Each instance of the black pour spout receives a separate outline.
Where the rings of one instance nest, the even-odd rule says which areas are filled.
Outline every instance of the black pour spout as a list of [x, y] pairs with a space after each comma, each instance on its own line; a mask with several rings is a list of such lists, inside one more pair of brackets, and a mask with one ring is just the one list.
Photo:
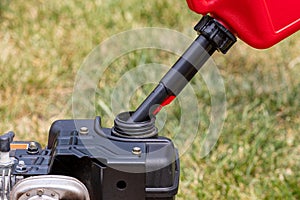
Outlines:
[[129, 121], [134, 122], [141, 122], [151, 118], [157, 114], [162, 107], [170, 103], [182, 90], [200, 69], [214, 52], [217, 50], [225, 54], [236, 41], [236, 37], [226, 28], [212, 17], [206, 15], [197, 24], [194, 29], [198, 32], [199, 36], [195, 40], [185, 52], [165, 75], [156, 87], [137, 109], [132, 115]]

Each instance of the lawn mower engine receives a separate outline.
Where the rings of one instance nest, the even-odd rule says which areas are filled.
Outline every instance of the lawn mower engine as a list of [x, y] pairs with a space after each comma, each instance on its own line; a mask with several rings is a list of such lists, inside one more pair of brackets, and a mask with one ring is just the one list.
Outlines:
[[14, 132], [8, 132], [0, 137], [0, 199], [23, 200], [34, 200], [38, 199], [57, 200], [119, 200], [123, 199], [136, 200], [169, 200], [174, 199], [178, 189], [179, 179], [179, 163], [177, 151], [170, 139], [158, 136], [157, 129], [155, 125], [155, 116], [162, 107], [170, 103], [182, 90], [199, 70], [210, 56], [217, 50], [225, 54], [236, 41], [235, 34], [252, 46], [258, 48], [266, 48], [273, 45], [300, 29], [300, 0], [287, 0], [283, 2], [278, 0], [246, 0], [242, 1], [228, 0], [187, 0], [189, 7], [199, 13], [204, 14], [211, 13], [202, 18], [195, 28], [199, 35], [191, 45], [161, 80], [157, 86], [135, 111], [122, 113], [117, 116], [112, 128], [102, 128], [100, 116], [94, 119], [82, 119], [60, 120], [53, 123], [50, 129], [47, 146], [44, 150], [37, 142], [13, 142]]
[[14, 135], [13, 131], [0, 136], [0, 166], [1, 172], [0, 185], [0, 199], [23, 200], [33, 200], [37, 199], [58, 200], [65, 199], [80, 200], [119, 200], [123, 199], [138, 200], [144, 199], [151, 200], [170, 200], [174, 198], [178, 188], [179, 178], [179, 164], [177, 152], [173, 144], [169, 139], [157, 136], [157, 131], [154, 118], [140, 123], [129, 124], [124, 121], [128, 117], [128, 113], [122, 113], [116, 117], [114, 128], [101, 128], [101, 120], [99, 116], [92, 120], [60, 120], [53, 123], [50, 129], [47, 147], [43, 150], [37, 142], [12, 142]]

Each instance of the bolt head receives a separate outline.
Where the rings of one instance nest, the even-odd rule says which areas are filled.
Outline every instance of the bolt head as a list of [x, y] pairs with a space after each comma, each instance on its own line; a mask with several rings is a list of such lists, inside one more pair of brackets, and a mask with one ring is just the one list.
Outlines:
[[135, 155], [139, 155], [143, 152], [142, 151], [140, 147], [133, 147], [132, 149], [132, 153]]
[[41, 197], [44, 193], [44, 190], [42, 189], [38, 189], [37, 191], [37, 195]]
[[25, 166], [25, 162], [22, 160], [21, 160], [18, 162], [18, 166]]
[[27, 152], [29, 154], [37, 154], [39, 151], [38, 147], [36, 143], [37, 142], [30, 142], [28, 147]]
[[88, 128], [83, 126], [84, 127], [81, 127], [79, 132], [81, 133], [79, 134], [86, 135], [87, 135], [89, 131], [89, 129]]
[[16, 166], [16, 171], [22, 173], [20, 172], [25, 172], [27, 169], [27, 167], [24, 161], [22, 160], [20, 160]]

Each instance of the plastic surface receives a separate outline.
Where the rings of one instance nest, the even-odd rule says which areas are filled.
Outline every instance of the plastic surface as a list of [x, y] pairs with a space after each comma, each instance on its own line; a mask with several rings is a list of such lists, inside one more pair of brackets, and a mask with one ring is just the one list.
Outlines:
[[[174, 147], [173, 143], [168, 139], [163, 137], [135, 139], [118, 137], [111, 135], [111, 129], [101, 127], [101, 121], [99, 116], [94, 120], [90, 119], [84, 120], [60, 120], [53, 123], [50, 129], [47, 148], [42, 150], [40, 148], [38, 154], [29, 154], [26, 149], [18, 149], [11, 151], [12, 155], [18, 160], [23, 160], [26, 166], [25, 170], [21, 172], [13, 170], [14, 175], [34, 176], [39, 175], [62, 175], [74, 177], [84, 184], [88, 189], [91, 200], [121, 200], [125, 199], [134, 200], [174, 200], [176, 194], [178, 189], [179, 179], [179, 163], [177, 151]], [[85, 127], [89, 130], [87, 134], [82, 134], [76, 129], [80, 127]], [[143, 153], [139, 155], [133, 153], [133, 147], [139, 147]]]
[[134, 138], [136, 139], [156, 137], [158, 132], [157, 133], [157, 129], [155, 126], [155, 118], [148, 119], [142, 122], [133, 122], [128, 120], [132, 114], [132, 112], [123, 112], [119, 114], [115, 118], [114, 122], [114, 126], [112, 129], [112, 133], [114, 136], [126, 138]]
[[3, 152], [9, 152], [10, 150], [10, 144], [12, 141], [15, 135], [14, 132], [11, 131], [7, 133], [0, 136], [0, 151]]
[[275, 44], [294, 33], [300, 29], [300, 0], [287, 0], [283, 1], [279, 0], [243, 0], [239, 1], [235, 0], [187, 0], [189, 7], [194, 11], [201, 14], [207, 14], [209, 13], [233, 32], [242, 40], [251, 46], [260, 49], [267, 48]]
[[160, 111], [163, 106], [167, 105], [179, 94], [205, 63], [216, 50], [220, 51], [225, 54], [232, 46], [236, 41], [236, 37], [225, 27], [216, 20], [208, 15], [205, 15], [194, 28], [198, 33], [199, 35], [172, 67], [159, 82], [159, 83], [130, 117], [127, 121], [136, 122], [143, 122], [150, 118], [152, 118]]

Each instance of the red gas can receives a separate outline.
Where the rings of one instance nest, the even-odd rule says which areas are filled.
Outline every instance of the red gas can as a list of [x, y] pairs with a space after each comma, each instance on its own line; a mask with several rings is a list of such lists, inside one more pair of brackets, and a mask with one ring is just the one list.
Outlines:
[[277, 43], [300, 29], [300, 0], [223, 0], [186, 0], [190, 8], [197, 13], [206, 14], [210, 13], [211, 15], [237, 35], [241, 39], [253, 47], [262, 49], [263, 48], [267, 48]]

